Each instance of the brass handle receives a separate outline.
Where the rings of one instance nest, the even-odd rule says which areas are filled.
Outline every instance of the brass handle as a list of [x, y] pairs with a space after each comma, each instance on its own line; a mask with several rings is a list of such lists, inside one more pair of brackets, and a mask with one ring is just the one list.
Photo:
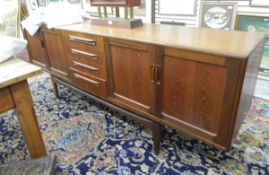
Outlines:
[[71, 53], [77, 55], [83, 55], [92, 59], [97, 60], [98, 59], [97, 55], [90, 53], [89, 53], [75, 49], [71, 49]]
[[150, 79], [151, 83], [155, 83], [155, 65], [154, 64], [150, 64]]
[[76, 61], [73, 61], [73, 64], [79, 66], [86, 68], [92, 71], [99, 71], [99, 69], [95, 67], [84, 64]]
[[100, 83], [96, 81], [90, 79], [82, 76], [75, 73], [74, 72], [74, 77], [80, 79], [84, 80], [98, 87], [100, 86]]
[[69, 40], [72, 41], [84, 43], [92, 45], [96, 46], [94, 45], [96, 45], [96, 41], [92, 39], [90, 39], [74, 36], [68, 36]]

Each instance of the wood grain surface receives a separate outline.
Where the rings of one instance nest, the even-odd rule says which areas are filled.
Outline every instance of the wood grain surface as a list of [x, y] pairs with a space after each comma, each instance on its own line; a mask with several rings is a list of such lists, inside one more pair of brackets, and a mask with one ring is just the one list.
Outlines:
[[26, 79], [30, 77], [38, 74], [42, 72], [40, 67], [36, 66], [21, 60], [16, 58], [12, 58], [0, 64], [0, 88], [2, 88], [21, 81]]
[[132, 41], [137, 41], [145, 43], [157, 45], [177, 48], [200, 52], [218, 55], [231, 57], [238, 58], [247, 58], [250, 54], [255, 48], [262, 40], [266, 35], [262, 33], [252, 32], [232, 31], [216, 30], [204, 28], [190, 28], [186, 27], [169, 25], [149, 24], [144, 24], [144, 26], [130, 30], [131, 29], [124, 29], [92, 25], [90, 20], [83, 23], [58, 27], [57, 28], [62, 30], [73, 31], [107, 37], [127, 40]]
[[31, 95], [27, 80], [24, 80], [24, 81], [14, 84], [10, 87], [11, 92], [16, 106], [16, 114], [20, 124], [25, 140], [27, 146], [30, 154], [31, 158], [39, 158], [47, 155], [43, 140], [41, 134], [38, 123], [33, 106], [32, 98]]

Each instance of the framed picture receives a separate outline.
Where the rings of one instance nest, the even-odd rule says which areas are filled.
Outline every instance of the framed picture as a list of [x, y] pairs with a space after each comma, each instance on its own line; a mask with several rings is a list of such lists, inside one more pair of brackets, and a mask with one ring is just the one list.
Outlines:
[[231, 3], [211, 2], [201, 2], [200, 4], [199, 27], [211, 28], [214, 29], [233, 30], [234, 28], [235, 21], [236, 15], [236, 10], [237, 6], [236, 3]]
[[48, 2], [48, 0], [37, 0], [39, 8], [40, 7], [42, 7], [47, 6]]
[[29, 0], [29, 6], [31, 10], [36, 10], [38, 8], [38, 4], [37, 0]]
[[254, 32], [259, 31], [266, 32], [268, 37], [267, 37], [264, 48], [264, 51], [260, 68], [262, 72], [264, 72], [269, 73], [269, 16], [256, 15], [248, 14], [239, 14], [237, 15], [236, 24], [236, 29], [238, 30], [245, 31], [249, 31]]
[[[179, 16], [179, 15], [184, 16], [194, 16], [196, 15], [197, 1], [198, 0], [159, 0], [159, 5], [158, 10], [159, 8], [158, 14], [162, 15], [166, 15]], [[185, 5], [182, 5], [183, 4]]]
[[261, 6], [259, 7], [269, 6], [269, 1], [267, 0], [250, 0], [250, 6]]

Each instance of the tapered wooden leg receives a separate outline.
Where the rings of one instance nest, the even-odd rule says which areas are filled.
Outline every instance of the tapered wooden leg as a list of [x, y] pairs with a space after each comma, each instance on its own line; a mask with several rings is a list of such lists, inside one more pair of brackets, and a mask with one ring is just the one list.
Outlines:
[[51, 75], [51, 79], [54, 91], [55, 96], [58, 97], [60, 96], [58, 88], [58, 85], [54, 79], [53, 75], [52, 77]]
[[31, 159], [32, 158], [37, 158], [42, 157], [47, 155], [46, 151], [41, 134], [37, 120], [33, 106], [32, 98], [31, 95], [28, 84], [26, 80], [25, 80], [21, 82], [10, 86], [10, 90], [13, 97], [14, 103], [16, 107], [16, 112], [25, 140], [27, 146], [30, 154]]
[[160, 124], [156, 122], [152, 121], [152, 135], [154, 150], [155, 154], [158, 155], [160, 151], [161, 134], [161, 124]]

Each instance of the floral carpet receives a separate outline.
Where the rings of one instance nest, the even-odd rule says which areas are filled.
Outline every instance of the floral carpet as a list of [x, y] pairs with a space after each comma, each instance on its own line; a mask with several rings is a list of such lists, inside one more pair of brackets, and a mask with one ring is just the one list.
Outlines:
[[[112, 174], [133, 174], [137, 175], [150, 174], [167, 174], [171, 175], [176, 174], [182, 174], [186, 175], [195, 174], [207, 174], [211, 175], [218, 174], [237, 174], [241, 175], [248, 174], [269, 174], [269, 102], [261, 99], [254, 98], [251, 109], [241, 128], [237, 139], [232, 148], [229, 152], [218, 151], [217, 149], [195, 139], [179, 133], [167, 127], [162, 128], [163, 137], [161, 145], [162, 149], [161, 153], [157, 156], [153, 153], [151, 135], [149, 130], [132, 121], [128, 121], [121, 114], [93, 101], [90, 99], [62, 85], [59, 86], [61, 97], [57, 99], [54, 95], [50, 79], [48, 74], [44, 74], [29, 80], [31, 90], [36, 112], [44, 141], [49, 154], [53, 154], [57, 156], [57, 164], [56, 168], [57, 174], [83, 174], [88, 175], [95, 174], [99, 175]], [[29, 159], [29, 155], [14, 110], [0, 115], [0, 160], [2, 164], [13, 162], [18, 160]]]

